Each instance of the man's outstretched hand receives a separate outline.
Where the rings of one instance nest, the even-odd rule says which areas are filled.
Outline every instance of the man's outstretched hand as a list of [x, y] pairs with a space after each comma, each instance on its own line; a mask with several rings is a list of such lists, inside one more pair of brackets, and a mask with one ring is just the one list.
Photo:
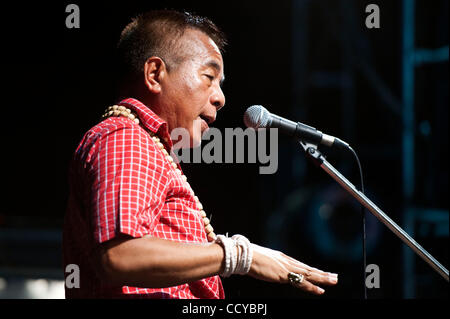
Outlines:
[[[253, 260], [251, 268], [248, 274], [254, 278], [270, 282], [285, 283], [290, 283], [294, 286], [311, 293], [318, 295], [322, 294], [326, 291], [317, 285], [334, 285], [338, 283], [337, 274], [322, 271], [316, 268], [311, 267], [284, 254], [282, 252], [263, 247], [255, 244], [251, 244], [253, 248]], [[299, 283], [294, 283], [290, 282], [288, 275], [292, 273], [303, 275], [303, 280]]]

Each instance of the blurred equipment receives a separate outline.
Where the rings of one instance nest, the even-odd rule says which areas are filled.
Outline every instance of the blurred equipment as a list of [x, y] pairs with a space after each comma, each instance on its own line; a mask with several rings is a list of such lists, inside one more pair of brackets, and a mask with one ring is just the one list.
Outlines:
[[[424, 238], [433, 243], [430, 247], [441, 247], [435, 238], [439, 238], [448, 243], [449, 215], [448, 209], [440, 209], [438, 203], [442, 194], [441, 189], [448, 189], [448, 171], [442, 170], [447, 168], [448, 152], [448, 64], [449, 56], [448, 33], [448, 1], [437, 1], [431, 6], [427, 6], [425, 1], [402, 0], [402, 100], [403, 104], [402, 113], [402, 153], [404, 212], [404, 220], [405, 230], [412, 234], [417, 234], [416, 228], [432, 227], [432, 231], [428, 232]], [[416, 261], [411, 252], [405, 247], [403, 251], [404, 259], [403, 284], [404, 298], [416, 298], [420, 281], [424, 291], [431, 293], [436, 289], [431, 289], [435, 284], [436, 278], [432, 276], [426, 280], [420, 280], [420, 274], [416, 272]], [[438, 254], [448, 262], [448, 249], [439, 250]], [[430, 87], [430, 80], [427, 75], [434, 76]], [[424, 48], [425, 45], [434, 48]]]
[[[64, 275], [61, 263], [61, 231], [58, 229], [38, 229], [27, 227], [16, 227], [0, 228], [0, 299], [59, 299], [64, 298]], [[19, 224], [23, 222], [19, 217], [11, 221], [11, 224]], [[29, 220], [34, 221], [30, 217]]]

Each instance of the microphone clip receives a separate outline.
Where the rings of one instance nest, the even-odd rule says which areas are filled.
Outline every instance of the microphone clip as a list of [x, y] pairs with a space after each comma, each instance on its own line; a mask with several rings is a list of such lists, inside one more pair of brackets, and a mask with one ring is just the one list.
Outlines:
[[315, 165], [319, 166], [324, 162], [325, 158], [322, 153], [318, 150], [318, 146], [315, 144], [310, 143], [302, 141], [299, 141], [299, 143], [307, 155], [313, 162]]

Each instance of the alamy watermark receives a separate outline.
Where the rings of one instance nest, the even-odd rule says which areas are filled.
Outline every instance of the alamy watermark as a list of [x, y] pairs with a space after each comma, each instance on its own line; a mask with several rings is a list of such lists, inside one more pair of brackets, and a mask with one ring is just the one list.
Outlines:
[[[365, 18], [365, 24], [368, 29], [374, 29], [372, 28], [380, 29], [380, 7], [376, 4], [368, 4], [365, 9], [365, 12], [370, 14]], [[77, 28], [76, 29], [80, 28], [80, 7], [76, 4], [68, 4], [65, 9], [65, 12], [68, 13], [65, 22], [66, 27], [69, 29]]]
[[74, 4], [70, 4], [66, 6], [65, 11], [68, 14], [65, 21], [65, 24], [68, 29], [76, 28], [76, 29], [80, 28], [80, 9], [78, 5]]
[[274, 174], [278, 168], [278, 129], [274, 128], [257, 130], [250, 128], [244, 130], [241, 128], [225, 128], [224, 133], [220, 130], [216, 128], [210, 128], [199, 138], [194, 138], [194, 140], [200, 141], [199, 145], [191, 145], [191, 137], [188, 130], [184, 128], [177, 128], [171, 131], [171, 139], [175, 141], [174, 146], [175, 160], [182, 163], [258, 163], [262, 164], [259, 168], [259, 174]]
[[370, 29], [374, 28], [379, 29], [380, 27], [380, 9], [378, 5], [374, 4], [370, 4], [366, 6], [365, 12], [370, 14], [366, 17], [365, 24], [368, 29]]
[[366, 276], [365, 283], [366, 287], [370, 289], [376, 288], [380, 288], [380, 270], [378, 265], [374, 264], [370, 264], [366, 266], [366, 270], [365, 270], [368, 275]]
[[75, 288], [80, 288], [80, 270], [78, 265], [74, 264], [68, 264], [65, 269], [66, 276], [65, 281], [65, 286], [70, 289]]

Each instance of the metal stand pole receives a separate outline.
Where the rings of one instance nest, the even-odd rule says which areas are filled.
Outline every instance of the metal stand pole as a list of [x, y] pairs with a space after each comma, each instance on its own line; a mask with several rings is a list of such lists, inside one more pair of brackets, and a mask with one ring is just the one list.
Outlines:
[[309, 157], [356, 199], [393, 232], [398, 237], [426, 262], [448, 282], [449, 280], [449, 271], [444, 267], [400, 227], [393, 221], [379, 208], [362, 193], [356, 189], [357, 188], [327, 161], [318, 149], [316, 145], [300, 142], [301, 146]]

